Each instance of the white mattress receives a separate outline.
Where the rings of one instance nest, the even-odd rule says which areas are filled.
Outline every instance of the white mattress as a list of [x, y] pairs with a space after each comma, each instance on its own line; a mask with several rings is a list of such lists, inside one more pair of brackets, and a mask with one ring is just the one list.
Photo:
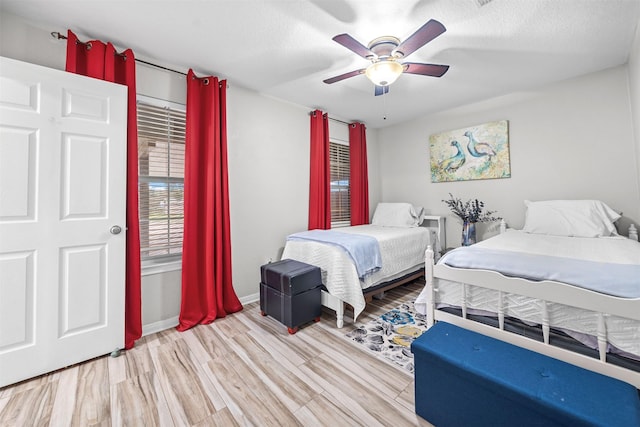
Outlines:
[[[604, 262], [613, 262], [623, 264], [640, 264], [640, 244], [624, 237], [584, 238], [550, 236], [525, 233], [518, 230], [508, 230], [507, 232], [476, 244], [487, 248]], [[592, 348], [597, 348], [597, 313], [557, 303], [548, 303], [550, 326], [562, 329], [567, 333]], [[605, 318], [609, 343], [615, 347], [612, 351], [640, 358], [640, 321], [610, 315]], [[505, 300], [505, 315], [518, 318], [530, 323], [541, 324], [542, 301], [535, 299], [511, 294], [507, 294]], [[470, 287], [467, 293], [467, 307], [473, 310], [479, 310], [493, 313], [497, 312], [498, 291], [476, 287]], [[462, 286], [458, 283], [437, 279], [436, 303], [452, 306], [460, 306], [462, 299]], [[416, 308], [426, 311], [426, 289], [416, 300]]]
[[287, 241], [282, 255], [283, 259], [289, 258], [320, 267], [322, 271], [323, 283], [330, 294], [339, 298], [353, 307], [355, 319], [361, 313], [365, 306], [365, 302], [362, 290], [396, 278], [424, 265], [425, 252], [430, 243], [438, 253], [439, 247], [435, 231], [424, 227], [413, 227], [409, 228], [368, 225], [361, 225], [336, 229], [340, 232], [369, 235], [376, 238], [379, 242], [382, 261], [382, 268], [378, 271], [365, 277], [363, 281], [359, 279], [353, 262], [347, 253], [342, 249], [336, 246], [318, 242], [293, 240]]

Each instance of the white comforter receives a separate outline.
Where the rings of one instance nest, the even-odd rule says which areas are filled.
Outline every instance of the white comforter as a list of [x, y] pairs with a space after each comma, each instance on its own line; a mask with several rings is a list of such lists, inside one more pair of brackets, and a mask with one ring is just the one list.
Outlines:
[[[477, 247], [579, 259], [584, 260], [623, 264], [640, 264], [640, 243], [620, 236], [599, 238], [572, 238], [524, 233], [518, 230], [508, 230], [507, 232], [476, 244]], [[550, 325], [563, 330], [585, 344], [593, 348], [597, 348], [597, 317], [594, 312], [551, 302], [548, 306]], [[613, 316], [606, 316], [606, 324], [609, 342], [622, 352], [640, 357], [640, 321]], [[515, 317], [531, 323], [541, 323], [542, 301], [535, 299], [509, 294], [506, 298], [505, 315]], [[467, 292], [467, 306], [471, 309], [493, 312], [497, 312], [498, 292], [488, 289], [473, 287]], [[462, 300], [462, 288], [459, 284], [438, 279], [436, 298], [436, 303], [459, 307]], [[416, 310], [426, 313], [426, 288], [416, 300]]]
[[323, 283], [330, 294], [340, 299], [354, 308], [354, 321], [366, 306], [362, 290], [380, 283], [400, 277], [424, 264], [425, 251], [430, 243], [439, 252], [434, 231], [424, 227], [387, 227], [371, 225], [361, 225], [357, 226], [340, 228], [340, 232], [370, 235], [379, 241], [382, 260], [382, 268], [376, 272], [367, 276], [361, 281], [358, 277], [354, 263], [347, 253], [339, 247], [318, 242], [308, 241], [287, 241], [282, 255], [283, 259], [293, 259], [320, 267], [322, 271]]

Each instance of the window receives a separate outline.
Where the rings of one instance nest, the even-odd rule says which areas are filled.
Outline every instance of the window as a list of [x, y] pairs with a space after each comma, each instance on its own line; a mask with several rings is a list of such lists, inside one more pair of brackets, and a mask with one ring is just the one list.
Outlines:
[[184, 208], [184, 172], [186, 115], [185, 106], [138, 95], [137, 110], [138, 138], [139, 197], [141, 260], [157, 260], [168, 257], [179, 257], [182, 251]]
[[350, 226], [350, 165], [349, 146], [342, 142], [330, 141], [329, 149], [330, 155], [330, 186], [331, 198], [330, 202], [331, 208], [331, 227]]

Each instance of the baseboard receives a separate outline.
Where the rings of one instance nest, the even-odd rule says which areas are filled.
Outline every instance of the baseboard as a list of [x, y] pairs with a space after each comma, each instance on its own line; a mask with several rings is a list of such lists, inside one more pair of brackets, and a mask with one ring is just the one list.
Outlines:
[[[173, 317], [142, 326], [142, 336], [144, 336], [159, 332], [171, 328], [176, 327], [179, 323], [179, 319], [178, 315]], [[258, 292], [238, 299], [243, 305], [253, 303], [259, 301], [260, 296]]]
[[242, 304], [248, 304], [253, 303], [259, 301], [260, 297], [259, 291], [258, 293], [253, 294], [240, 298], [239, 299]]
[[[175, 327], [179, 324], [179, 320], [178, 315], [170, 318], [144, 325], [143, 324], [142, 331], [142, 336], [144, 336], [159, 332], [167, 329]], [[253, 303], [259, 301], [259, 293], [255, 293], [238, 299], [243, 305]]]
[[144, 336], [159, 332], [168, 329], [175, 327], [179, 324], [179, 320], [178, 315], [170, 318], [166, 319], [160, 321], [145, 325], [143, 325], [142, 330], [142, 336]]

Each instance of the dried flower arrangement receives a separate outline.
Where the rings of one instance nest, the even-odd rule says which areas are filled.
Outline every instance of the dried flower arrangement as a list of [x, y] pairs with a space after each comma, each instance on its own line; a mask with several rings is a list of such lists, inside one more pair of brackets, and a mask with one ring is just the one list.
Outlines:
[[480, 201], [477, 199], [470, 199], [463, 203], [460, 198], [456, 198], [449, 192], [450, 199], [446, 200], [442, 200], [456, 216], [457, 216], [465, 223], [489, 222], [501, 220], [501, 217], [493, 216], [497, 211], [489, 211], [483, 212], [484, 206], [484, 202]]

